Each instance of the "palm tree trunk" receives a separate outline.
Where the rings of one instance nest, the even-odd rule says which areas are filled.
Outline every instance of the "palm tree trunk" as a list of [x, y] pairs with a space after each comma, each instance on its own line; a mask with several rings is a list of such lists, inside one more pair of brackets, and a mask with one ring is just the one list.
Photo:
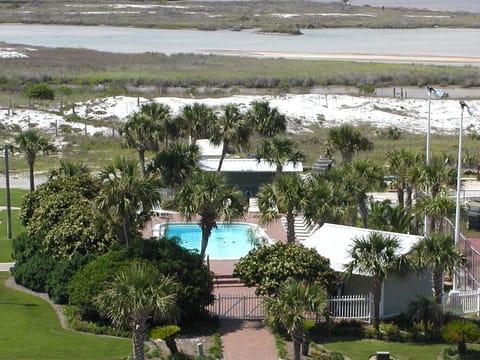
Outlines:
[[408, 207], [411, 207], [412, 203], [412, 198], [413, 190], [411, 185], [407, 185], [406, 191], [407, 193], [406, 201], [405, 205]]
[[202, 231], [201, 250], [200, 255], [203, 258], [205, 254], [208, 243], [209, 237], [211, 233], [211, 228], [203, 227], [202, 228], [201, 227]]
[[222, 151], [221, 156], [219, 162], [218, 169], [217, 167], [217, 172], [220, 172], [221, 170], [222, 165], [226, 154], [226, 148], [227, 148], [224, 142], [222, 146]]
[[137, 323], [133, 325], [133, 360], [144, 360], [144, 330], [142, 325]]
[[293, 339], [294, 351], [294, 360], [301, 360], [301, 342], [296, 339]]
[[141, 149], [143, 150], [138, 150], [139, 160], [140, 163], [143, 176], [144, 177], [146, 177], [145, 160], [145, 150]]
[[433, 293], [437, 303], [441, 303], [442, 299], [443, 291], [443, 273], [442, 269], [434, 268], [432, 271], [432, 277]]
[[294, 243], [295, 241], [295, 221], [294, 216], [292, 211], [289, 211], [286, 216], [287, 222], [287, 243]]
[[399, 206], [404, 207], [405, 204], [404, 199], [404, 191], [403, 187], [399, 186], [397, 186], [397, 198]]
[[367, 228], [368, 224], [367, 225], [368, 217], [368, 213], [366, 205], [365, 200], [363, 197], [359, 202], [358, 207], [359, 205], [359, 210], [361, 218], [363, 228]]
[[30, 190], [32, 193], [35, 189], [34, 172], [34, 162], [30, 162], [29, 160], [28, 164], [29, 168], [29, 174], [30, 186]]
[[381, 288], [382, 282], [380, 279], [374, 279], [372, 288], [373, 294], [373, 325], [375, 329], [378, 333], [379, 330], [380, 310], [381, 292]]

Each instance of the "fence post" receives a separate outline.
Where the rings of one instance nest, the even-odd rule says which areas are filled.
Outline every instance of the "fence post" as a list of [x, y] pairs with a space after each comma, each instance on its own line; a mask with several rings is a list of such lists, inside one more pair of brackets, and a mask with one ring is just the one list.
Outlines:
[[480, 314], [480, 289], [477, 289], [476, 307], [476, 313], [478, 317]]
[[245, 321], [246, 317], [246, 296], [243, 296], [243, 300], [242, 313], [243, 313], [242, 315], [242, 319], [244, 319]]

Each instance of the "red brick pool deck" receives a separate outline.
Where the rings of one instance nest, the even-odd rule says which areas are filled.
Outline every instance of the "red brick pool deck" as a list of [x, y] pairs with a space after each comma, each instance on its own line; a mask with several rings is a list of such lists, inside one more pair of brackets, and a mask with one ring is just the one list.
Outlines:
[[[278, 358], [273, 335], [265, 326], [262, 321], [254, 320], [231, 320], [223, 319], [221, 322], [221, 330], [224, 349], [224, 360], [277, 360]], [[233, 272], [234, 266], [237, 260], [209, 260], [209, 266], [211, 271], [216, 275], [230, 276]], [[245, 287], [240, 284], [227, 284], [223, 285], [215, 285], [214, 294], [228, 294], [249, 295], [253, 294], [254, 289]], [[279, 241], [286, 241], [286, 234], [280, 221], [279, 220], [268, 225], [260, 224], [260, 225], [271, 239]], [[178, 221], [185, 221], [181, 215], [177, 214], [172, 214], [167, 217], [155, 217], [152, 221], [147, 224], [144, 230], [144, 237], [151, 237], [154, 224]], [[258, 215], [254, 214], [247, 214], [244, 218], [239, 221], [257, 224], [259, 223]]]

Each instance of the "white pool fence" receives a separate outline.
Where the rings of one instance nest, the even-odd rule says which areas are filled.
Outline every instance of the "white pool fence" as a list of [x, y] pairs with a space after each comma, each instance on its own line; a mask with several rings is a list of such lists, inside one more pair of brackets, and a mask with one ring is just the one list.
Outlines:
[[[216, 315], [222, 319], [242, 319], [244, 320], [265, 319], [265, 314], [263, 305], [264, 297], [253, 295], [223, 294], [219, 294], [215, 296], [214, 303], [206, 308], [210, 313]], [[332, 319], [354, 319], [371, 321], [372, 298], [368, 295], [354, 295], [352, 296], [344, 296], [328, 298], [327, 303]]]

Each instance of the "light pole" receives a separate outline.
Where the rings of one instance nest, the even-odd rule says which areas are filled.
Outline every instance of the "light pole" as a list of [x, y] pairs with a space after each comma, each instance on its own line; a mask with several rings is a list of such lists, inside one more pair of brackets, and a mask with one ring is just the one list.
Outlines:
[[[461, 179], [462, 157], [462, 142], [463, 126], [464, 110], [466, 109], [472, 117], [472, 110], [464, 101], [460, 101], [459, 103], [461, 107], [461, 113], [459, 133], [458, 147], [457, 168], [456, 208], [455, 221], [455, 234], [454, 238], [455, 246], [457, 249], [459, 244], [460, 238], [460, 197]], [[453, 290], [456, 291], [458, 287], [457, 280], [457, 276], [456, 271], [453, 278]]]
[[[433, 88], [432, 86], [427, 86], [428, 94], [428, 117], [427, 126], [426, 149], [426, 165], [428, 166], [430, 163], [430, 144], [431, 122], [431, 103], [432, 95], [437, 98], [441, 98], [444, 93], [442, 90]], [[424, 234], [427, 235], [428, 233], [428, 216], [426, 212], [424, 222]], [[427, 197], [429, 193], [428, 183], [425, 190]]]
[[9, 147], [7, 143], [3, 148], [4, 149], [5, 163], [5, 174], [6, 196], [6, 200], [7, 222], [7, 238], [10, 239], [12, 238], [11, 214], [11, 202], [10, 191], [9, 170], [9, 161], [8, 163], [9, 155]]

